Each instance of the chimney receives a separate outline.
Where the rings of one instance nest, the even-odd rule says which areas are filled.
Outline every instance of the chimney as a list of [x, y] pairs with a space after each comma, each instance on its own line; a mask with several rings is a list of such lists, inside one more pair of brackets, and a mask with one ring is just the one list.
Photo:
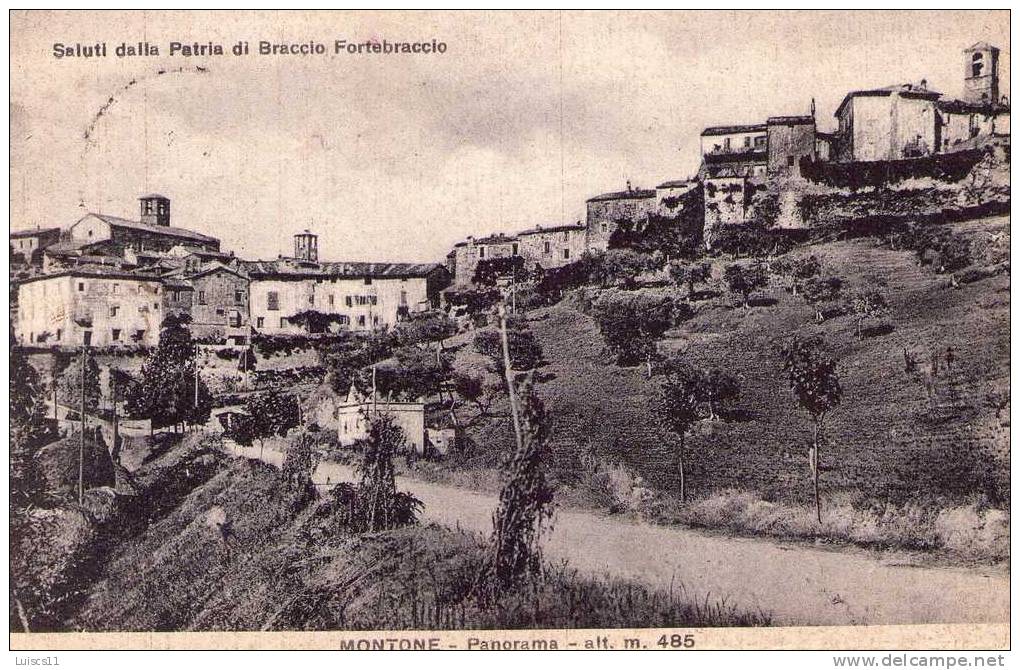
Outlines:
[[139, 198], [140, 206], [140, 219], [141, 223], [154, 226], [159, 226], [170, 227], [170, 201], [167, 197], [157, 194], [149, 194]]
[[925, 91], [927, 91], [927, 80], [923, 78], [920, 82], [920, 90]]
[[632, 187], [630, 179], [626, 181], [627, 192], [631, 192], [632, 191]]

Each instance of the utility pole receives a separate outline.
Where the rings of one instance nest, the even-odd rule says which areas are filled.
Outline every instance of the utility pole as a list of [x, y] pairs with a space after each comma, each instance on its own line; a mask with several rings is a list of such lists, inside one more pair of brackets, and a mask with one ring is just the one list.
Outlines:
[[78, 504], [83, 505], [83, 481], [84, 470], [83, 465], [85, 446], [85, 432], [86, 426], [85, 399], [86, 347], [83, 343], [81, 351], [81, 375], [80, 382], [81, 390], [80, 403], [81, 425], [79, 450]]
[[198, 353], [199, 351], [197, 341], [194, 345], [194, 386], [193, 407], [197, 416], [199, 389]]
[[112, 372], [112, 367], [111, 372], [110, 381], [112, 389], [112, 408], [113, 434], [112, 452], [116, 455], [115, 462], [119, 463], [120, 453], [118, 446], [119, 436], [119, 427], [117, 409], [117, 385]]
[[506, 308], [504, 304], [500, 304], [498, 309], [500, 320], [500, 330], [506, 380], [511, 409], [517, 449], [521, 451], [523, 444], [522, 430], [520, 423], [518, 401], [515, 390], [510, 356], [506, 320], [507, 322]]
[[373, 364], [372, 369], [372, 406], [373, 416], [377, 416], [378, 412], [377, 409], [377, 397], [376, 374], [376, 364]]

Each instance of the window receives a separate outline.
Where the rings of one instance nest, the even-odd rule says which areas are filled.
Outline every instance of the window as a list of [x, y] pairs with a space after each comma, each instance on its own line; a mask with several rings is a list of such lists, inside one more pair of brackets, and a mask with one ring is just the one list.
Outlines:
[[758, 136], [754, 138], [754, 145], [757, 150], [764, 147], [766, 143], [766, 136]]
[[746, 135], [743, 139], [743, 143], [744, 147], [750, 147], [751, 145], [751, 137]]
[[518, 243], [512, 243], [512, 253], [513, 257], [518, 255], [519, 249]]
[[233, 309], [229, 318], [229, 325], [236, 328], [241, 326], [241, 316], [239, 312]]
[[365, 277], [364, 280], [364, 284], [367, 285], [371, 285], [372, 283], [372, 277]]
[[56, 333], [56, 340], [58, 341], [62, 340], [62, 329], [57, 328]]
[[568, 241], [569, 239], [569, 231], [564, 231], [563, 234], [563, 239], [564, 241]]
[[724, 150], [729, 151], [731, 150], [731, 138], [728, 137], [724, 139]]
[[400, 305], [407, 305], [407, 292], [403, 290], [401, 290], [400, 295]]
[[87, 346], [91, 345], [92, 336], [92, 332], [89, 330], [84, 330], [83, 333], [83, 344]]
[[144, 337], [146, 332], [144, 329], [140, 329], [135, 331], [133, 338], [136, 341], [141, 341]]
[[[551, 244], [549, 241], [545, 241], [544, 244], [544, 253], [547, 254], [551, 252]], [[605, 225], [604, 223], [603, 226]]]
[[267, 309], [270, 311], [279, 311], [279, 297], [278, 292], [274, 291], [269, 291], [267, 294]]
[[225, 312], [223, 311], [225, 310], [221, 308], [217, 308], [216, 311], [216, 315], [219, 316], [223, 316]]
[[78, 289], [76, 289], [80, 292], [84, 292], [85, 288], [84, 282], [78, 282]]
[[362, 327], [366, 326], [366, 319], [364, 314], [358, 316], [358, 325]]
[[328, 305], [331, 307], [335, 306], [334, 305], [334, 296], [333, 294], [329, 294], [328, 299]]
[[314, 294], [308, 296], [308, 304], [314, 306], [315, 303]]
[[483, 246], [479, 246], [478, 248], [479, 258], [483, 260], [486, 256], [486, 248]]
[[606, 222], [602, 222], [600, 228], [601, 232], [604, 234], [608, 232], [608, 223]]
[[983, 70], [983, 53], [975, 53], [972, 58], [972, 77], [980, 77]]
[[204, 290], [200, 290], [199, 292], [198, 290], [198, 304], [203, 305], [207, 304], [206, 303], [206, 297], [205, 292]]
[[787, 166], [790, 167], [794, 166], [794, 155], [793, 157], [792, 155], [787, 157]]
[[159, 304], [157, 303], [153, 303], [153, 310], [154, 310], [158, 311], [159, 307]]
[[286, 328], [288, 324], [288, 319], [285, 317], [281, 317], [280, 320], [280, 328]]
[[264, 317], [257, 317], [256, 322], [256, 327], [259, 328], [263, 328], [264, 326]]
[[119, 341], [120, 339], [121, 330], [116, 328], [111, 330], [111, 337], [112, 341]]
[[348, 294], [345, 298], [345, 303], [347, 307], [352, 307], [353, 305], [353, 297], [349, 295]]
[[563, 252], [563, 259], [565, 259], [565, 260], [570, 258], [570, 250], [566, 248], [562, 250]]
[[117, 295], [120, 293], [120, 288], [118, 283], [114, 283], [112, 286], [112, 294]]
[[380, 322], [380, 319], [378, 315], [377, 315], [373, 317], [373, 324], [374, 326], [378, 326]]
[[120, 306], [115, 305], [111, 305], [109, 308], [109, 316], [112, 317], [116, 317], [118, 313], [119, 307]]
[[234, 291], [234, 301], [237, 306], [243, 304], [244, 298], [244, 291]]

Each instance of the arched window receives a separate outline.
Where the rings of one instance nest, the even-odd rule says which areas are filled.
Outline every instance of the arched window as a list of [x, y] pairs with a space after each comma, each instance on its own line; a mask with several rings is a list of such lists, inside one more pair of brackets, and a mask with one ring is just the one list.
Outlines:
[[983, 53], [975, 53], [972, 58], [972, 76], [975, 77], [981, 76], [983, 68]]

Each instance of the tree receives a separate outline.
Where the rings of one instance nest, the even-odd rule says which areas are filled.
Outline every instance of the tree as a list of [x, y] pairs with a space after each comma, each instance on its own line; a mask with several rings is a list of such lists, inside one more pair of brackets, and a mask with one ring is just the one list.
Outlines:
[[686, 501], [685, 453], [685, 437], [688, 432], [700, 418], [698, 410], [702, 393], [702, 374], [696, 369], [683, 366], [679, 366], [668, 375], [660, 387], [658, 403], [658, 420], [663, 427], [677, 437], [677, 462], [681, 503]]
[[[372, 532], [390, 529], [407, 523], [408, 503], [406, 493], [402, 498], [396, 491], [395, 480], [394, 457], [408, 448], [402, 431], [390, 415], [384, 413], [371, 418], [367, 438], [358, 442], [356, 446], [362, 455], [357, 470], [360, 480], [360, 488], [357, 494], [360, 501], [365, 519], [365, 530]], [[415, 516], [414, 511], [421, 508], [421, 502], [410, 497], [411, 524]]]
[[551, 518], [553, 493], [545, 478], [544, 461], [548, 454], [549, 424], [544, 404], [534, 391], [533, 373], [529, 371], [518, 389], [513, 388], [513, 382], [509, 378], [511, 402], [520, 408], [514, 415], [517, 438], [516, 448], [505, 463], [504, 470], [508, 475], [501, 489], [497, 509], [493, 516], [492, 557], [490, 565], [490, 581], [498, 592], [514, 587], [526, 576], [538, 572], [541, 566], [539, 539], [543, 523]]
[[527, 279], [527, 273], [524, 268], [525, 260], [522, 256], [506, 256], [479, 260], [475, 267], [472, 283], [478, 286], [495, 286], [500, 278], [507, 277], [519, 282]]
[[719, 405], [735, 399], [740, 396], [740, 384], [736, 377], [718, 368], [713, 368], [701, 374], [699, 394], [699, 398], [707, 404], [709, 411], [709, 419], [716, 420]]
[[[541, 363], [543, 355], [542, 347], [532, 332], [522, 325], [520, 321], [515, 321], [516, 327], [508, 328], [509, 351], [511, 366], [514, 371], [520, 372], [538, 367]], [[488, 357], [492, 364], [489, 370], [501, 376], [504, 374], [504, 362], [499, 332], [494, 330], [486, 330], [476, 333], [473, 344], [476, 351]]]
[[866, 289], [854, 293], [849, 300], [849, 308], [856, 316], [857, 323], [856, 332], [858, 340], [863, 340], [864, 335], [863, 324], [866, 319], [879, 318], [889, 313], [890, 309], [886, 296], [878, 289]]
[[212, 404], [212, 397], [204, 381], [199, 378], [196, 391], [197, 362], [195, 356], [195, 345], [189, 330], [190, 317], [186, 315], [172, 315], [164, 319], [161, 329], [159, 343], [143, 364], [137, 383], [131, 386], [126, 397], [126, 409], [130, 416], [149, 418], [155, 428], [174, 426], [187, 422], [198, 424], [207, 422]]
[[711, 266], [707, 263], [696, 263], [686, 264], [674, 262], [669, 265], [670, 276], [678, 286], [686, 285], [688, 298], [690, 300], [694, 300], [695, 292], [695, 285], [705, 283], [709, 281], [711, 277]]
[[812, 255], [792, 260], [780, 259], [772, 263], [772, 269], [777, 275], [789, 277], [790, 281], [789, 290], [793, 295], [797, 295], [802, 283], [820, 274], [822, 267], [820, 262], [816, 256]]
[[818, 523], [822, 522], [819, 487], [819, 452], [823, 437], [824, 422], [827, 414], [840, 404], [842, 391], [835, 361], [824, 354], [820, 338], [796, 339], [781, 351], [783, 369], [787, 374], [789, 386], [797, 403], [811, 415], [813, 426], [813, 438], [809, 451], [809, 463], [813, 479], [814, 498]]
[[747, 266], [732, 264], [725, 267], [724, 278], [730, 291], [740, 296], [745, 309], [749, 307], [750, 296], [756, 291], [767, 286], [768, 279], [762, 267], [758, 265]]
[[39, 467], [39, 449], [46, 434], [45, 404], [43, 398], [45, 391], [38, 373], [21, 350], [15, 343], [12, 331], [9, 353], [9, 426], [10, 448], [10, 504], [12, 513], [40, 503], [45, 493], [45, 482]]
[[826, 304], [831, 304], [839, 298], [842, 287], [842, 279], [832, 276], [824, 277], [811, 277], [803, 284], [802, 293], [803, 299], [814, 307], [816, 322], [821, 323], [824, 319], [823, 309]]
[[499, 392], [499, 387], [487, 387], [482, 377], [465, 373], [456, 373], [453, 377], [453, 386], [456, 393], [465, 400], [475, 405], [481, 415], [486, 415], [491, 407], [495, 394]]
[[257, 366], [257, 358], [253, 347], [249, 346], [242, 349], [239, 356], [238, 366], [238, 370], [245, 373], [251, 372], [255, 370]]
[[429, 344], [437, 343], [442, 350], [444, 340], [456, 334], [458, 330], [456, 322], [446, 314], [437, 310], [415, 314], [407, 320], [397, 324], [393, 332], [394, 339], [401, 346], [414, 346], [425, 347]]
[[440, 393], [442, 385], [450, 375], [452, 365], [449, 358], [438, 351], [430, 351], [408, 346], [395, 352], [395, 361], [377, 366], [376, 375], [377, 390], [383, 394], [390, 393], [403, 394], [416, 398]]
[[246, 402], [246, 412], [251, 418], [251, 434], [254, 439], [258, 439], [260, 444], [264, 444], [265, 439], [275, 436], [286, 436], [289, 430], [299, 425], [300, 410], [296, 397], [290, 394], [273, 391], [268, 391], [250, 396]]
[[[82, 400], [82, 353], [72, 359], [69, 364], [60, 375], [57, 381], [57, 394], [59, 403], [76, 411], [80, 411]], [[100, 383], [100, 370], [93, 351], [86, 346], [84, 350], [85, 364], [84, 370], [85, 404], [85, 412], [94, 413], [99, 409], [102, 397]]]
[[612, 291], [604, 294], [593, 304], [593, 312], [607, 347], [615, 356], [618, 365], [630, 365], [643, 362], [647, 365], [647, 376], [651, 376], [653, 359], [657, 353], [657, 341], [674, 323], [674, 302], [671, 296], [648, 292]]
[[281, 469], [284, 475], [289, 481], [299, 484], [306, 484], [311, 481], [312, 474], [315, 467], [315, 457], [313, 449], [315, 445], [315, 435], [308, 430], [304, 430], [295, 435], [288, 445]]
[[630, 249], [611, 249], [605, 253], [604, 260], [605, 273], [620, 286], [626, 289], [631, 289], [637, 287], [637, 277], [652, 268], [652, 261], [649, 256]]
[[292, 324], [304, 328], [309, 334], [318, 334], [336, 331], [350, 325], [350, 318], [347, 314], [333, 313], [325, 313], [314, 310], [306, 310], [288, 317], [288, 321]]

